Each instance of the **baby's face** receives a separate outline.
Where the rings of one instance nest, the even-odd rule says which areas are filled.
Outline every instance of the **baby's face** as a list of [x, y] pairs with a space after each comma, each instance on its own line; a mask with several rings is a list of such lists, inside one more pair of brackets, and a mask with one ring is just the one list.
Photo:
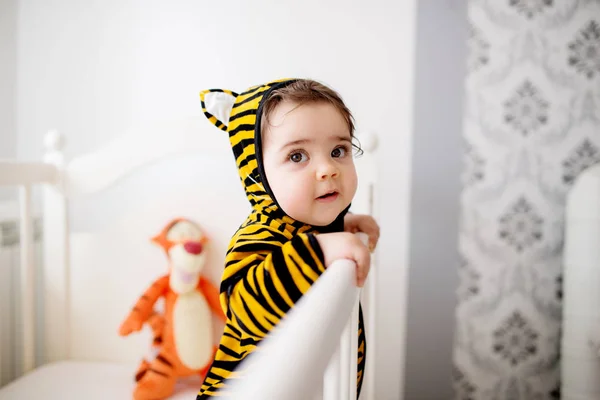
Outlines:
[[305, 104], [299, 107], [295, 103], [283, 102], [276, 107], [269, 119], [269, 125], [263, 135], [263, 162], [267, 179], [276, 199], [285, 213], [294, 219], [311, 225], [322, 226], [330, 224], [351, 202], [357, 189], [357, 176], [352, 155], [351, 136], [345, 119], [333, 105], [323, 102]]

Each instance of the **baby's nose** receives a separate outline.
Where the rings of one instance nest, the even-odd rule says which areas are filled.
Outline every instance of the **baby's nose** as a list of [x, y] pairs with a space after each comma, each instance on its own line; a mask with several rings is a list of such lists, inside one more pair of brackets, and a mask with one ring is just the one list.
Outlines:
[[322, 180], [329, 178], [337, 177], [339, 173], [339, 171], [333, 166], [325, 166], [321, 168], [320, 168], [318, 172], [317, 173], [317, 179]]

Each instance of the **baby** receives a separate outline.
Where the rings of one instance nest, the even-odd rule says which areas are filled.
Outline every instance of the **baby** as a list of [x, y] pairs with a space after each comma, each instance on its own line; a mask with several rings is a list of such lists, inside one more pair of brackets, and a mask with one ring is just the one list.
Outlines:
[[[359, 148], [353, 144], [354, 128], [352, 115], [336, 92], [318, 82], [302, 79], [291, 79], [277, 81], [253, 87], [241, 94], [219, 89], [201, 92], [203, 112], [211, 122], [228, 133], [242, 183], [253, 210], [232, 238], [227, 252], [220, 290], [220, 301], [227, 318], [220, 344], [196, 400], [222, 395], [226, 392], [227, 379], [233, 379], [238, 365], [260, 342], [310, 287], [333, 261], [340, 259], [354, 260], [357, 266], [357, 286], [363, 286], [370, 268], [370, 250], [374, 250], [379, 237], [379, 227], [371, 216], [347, 213], [357, 188], [357, 178], [352, 151]], [[358, 372], [357, 381], [359, 395], [365, 366], [366, 348], [362, 310], [359, 314]], [[369, 235], [369, 248], [353, 233], [361, 231]]]

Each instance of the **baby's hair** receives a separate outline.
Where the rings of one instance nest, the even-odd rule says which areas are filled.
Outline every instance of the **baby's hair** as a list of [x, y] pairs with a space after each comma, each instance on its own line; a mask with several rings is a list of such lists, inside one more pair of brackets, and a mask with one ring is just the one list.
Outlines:
[[261, 127], [261, 133], [265, 134], [269, 124], [269, 117], [275, 109], [280, 103], [288, 101], [300, 105], [310, 103], [325, 102], [331, 104], [340, 112], [348, 126], [349, 131], [353, 141], [352, 145], [356, 152], [360, 156], [363, 152], [360, 146], [360, 141], [357, 145], [354, 141], [358, 141], [354, 134], [355, 130], [353, 115], [347, 107], [338, 93], [332, 89], [318, 82], [308, 79], [299, 79], [289, 84], [274, 90], [264, 102], [262, 106]]

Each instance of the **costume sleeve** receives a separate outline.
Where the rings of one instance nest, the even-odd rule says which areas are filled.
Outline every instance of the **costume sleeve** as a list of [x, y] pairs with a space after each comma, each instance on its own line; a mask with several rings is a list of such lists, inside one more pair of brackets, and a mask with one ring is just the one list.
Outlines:
[[226, 266], [221, 288], [221, 302], [223, 309], [231, 323], [239, 330], [255, 340], [260, 340], [269, 332], [320, 276], [325, 269], [323, 254], [316, 237], [309, 233], [299, 234], [290, 240], [281, 241], [271, 233], [263, 231], [264, 238], [260, 238], [261, 232], [253, 232], [250, 239], [239, 238], [226, 257]]

